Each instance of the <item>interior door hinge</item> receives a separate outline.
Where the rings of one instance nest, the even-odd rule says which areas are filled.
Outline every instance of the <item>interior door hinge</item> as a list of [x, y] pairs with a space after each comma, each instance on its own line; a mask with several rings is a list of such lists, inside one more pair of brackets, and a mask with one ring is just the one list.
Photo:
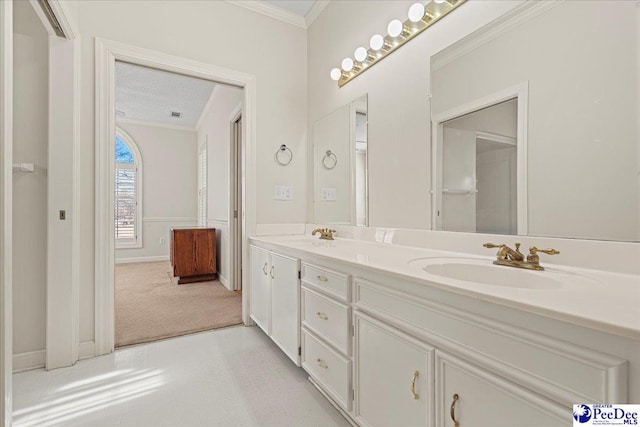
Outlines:
[[351, 400], [354, 401], [355, 401], [355, 392], [353, 388], [351, 390]]
[[238, 211], [236, 210], [234, 210], [234, 219], [237, 219], [238, 217]]
[[355, 336], [355, 325], [352, 325], [352, 336]]
[[298, 271], [298, 279], [301, 279], [301, 271]]
[[302, 356], [300, 355], [303, 353], [301, 351], [301, 347], [298, 347], [298, 355]]

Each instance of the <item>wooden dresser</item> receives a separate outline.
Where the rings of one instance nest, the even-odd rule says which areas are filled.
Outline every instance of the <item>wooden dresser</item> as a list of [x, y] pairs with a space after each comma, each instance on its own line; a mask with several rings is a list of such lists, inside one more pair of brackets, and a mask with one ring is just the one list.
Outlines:
[[191, 228], [171, 228], [170, 257], [174, 277], [179, 277], [178, 284], [215, 280], [217, 276], [216, 255], [216, 228], [195, 227]]

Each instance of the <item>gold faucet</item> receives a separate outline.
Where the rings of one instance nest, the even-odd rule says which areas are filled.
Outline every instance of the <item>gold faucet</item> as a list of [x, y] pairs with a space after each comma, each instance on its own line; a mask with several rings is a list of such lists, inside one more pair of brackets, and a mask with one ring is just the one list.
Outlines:
[[514, 251], [505, 244], [499, 244], [485, 243], [483, 246], [487, 248], [499, 248], [497, 255], [497, 259], [493, 262], [494, 264], [535, 270], [544, 270], [544, 267], [540, 266], [538, 252], [542, 252], [551, 255], [559, 254], [560, 252], [554, 249], [539, 249], [533, 245], [529, 249], [530, 252], [527, 256], [525, 261], [523, 254], [519, 250], [521, 243], [515, 243], [516, 248]]
[[325, 228], [317, 228], [312, 231], [312, 235], [314, 235], [314, 236], [318, 233], [320, 233], [320, 239], [327, 240], [334, 240], [333, 235], [336, 231], [331, 229]]

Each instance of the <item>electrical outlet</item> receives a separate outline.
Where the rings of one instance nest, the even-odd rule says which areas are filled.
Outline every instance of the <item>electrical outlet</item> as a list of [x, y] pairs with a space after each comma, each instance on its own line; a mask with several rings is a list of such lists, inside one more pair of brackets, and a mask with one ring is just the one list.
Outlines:
[[162, 237], [159, 240], [160, 245], [165, 245], [166, 243], [166, 238]]
[[293, 191], [292, 187], [288, 186], [275, 186], [274, 199], [277, 200], [292, 200], [293, 198]]

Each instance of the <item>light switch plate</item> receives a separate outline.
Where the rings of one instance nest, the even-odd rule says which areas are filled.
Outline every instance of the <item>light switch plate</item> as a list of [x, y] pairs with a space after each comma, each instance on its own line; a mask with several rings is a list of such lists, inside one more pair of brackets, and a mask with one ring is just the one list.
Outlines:
[[291, 186], [275, 186], [275, 190], [274, 199], [277, 200], [292, 200], [293, 198], [293, 190]]
[[336, 188], [321, 188], [321, 201], [336, 201], [336, 197], [337, 197], [336, 193]]

